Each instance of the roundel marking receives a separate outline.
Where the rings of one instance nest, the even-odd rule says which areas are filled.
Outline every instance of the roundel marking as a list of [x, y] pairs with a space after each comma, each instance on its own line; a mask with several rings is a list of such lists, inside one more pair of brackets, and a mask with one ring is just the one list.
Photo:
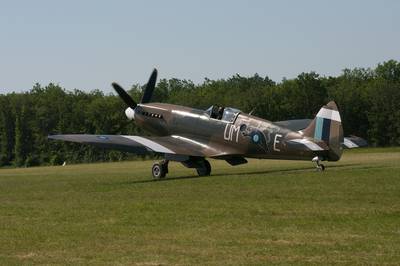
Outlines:
[[252, 140], [254, 143], [258, 143], [260, 139], [259, 133], [258, 135], [257, 133], [252, 136]]

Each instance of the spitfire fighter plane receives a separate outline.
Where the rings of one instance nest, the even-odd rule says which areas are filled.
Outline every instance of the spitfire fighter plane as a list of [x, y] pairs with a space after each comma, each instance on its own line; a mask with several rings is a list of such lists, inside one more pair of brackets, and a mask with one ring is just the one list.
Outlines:
[[344, 138], [341, 118], [336, 104], [332, 101], [321, 108], [313, 120], [304, 119], [273, 122], [248, 114], [234, 108], [213, 105], [206, 110], [202, 110], [164, 103], [152, 103], [151, 98], [155, 87], [158, 70], [154, 69], [147, 84], [140, 103], [136, 103], [123, 88], [116, 83], [112, 83], [112, 86], [128, 107], [125, 111], [127, 118], [134, 121], [140, 127], [153, 135], [151, 136], [104, 135], [73, 134], [67, 135], [50, 135], [50, 139], [75, 142], [139, 154], [154, 153], [162, 155], [164, 159], [152, 165], [152, 176], [157, 179], [165, 177], [168, 172], [168, 161], [177, 161], [189, 168], [195, 168], [199, 176], [206, 176], [211, 174], [211, 165], [205, 158], [210, 158], [224, 160], [233, 166], [247, 163], [247, 158], [300, 160], [308, 160], [314, 162], [318, 171], [323, 171], [326, 167], [320, 162], [325, 161], [338, 161], [341, 157], [343, 148], [353, 148], [366, 145], [364, 140], [356, 137]]

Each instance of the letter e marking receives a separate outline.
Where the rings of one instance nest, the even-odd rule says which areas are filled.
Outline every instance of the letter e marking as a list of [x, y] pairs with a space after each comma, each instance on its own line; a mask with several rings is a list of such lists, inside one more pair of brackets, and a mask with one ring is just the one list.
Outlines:
[[283, 136], [280, 134], [276, 134], [274, 139], [274, 143], [273, 147], [274, 151], [276, 151], [280, 152], [280, 148], [279, 150], [276, 146], [276, 144], [280, 143], [279, 139], [278, 141], [278, 137], [280, 138]]

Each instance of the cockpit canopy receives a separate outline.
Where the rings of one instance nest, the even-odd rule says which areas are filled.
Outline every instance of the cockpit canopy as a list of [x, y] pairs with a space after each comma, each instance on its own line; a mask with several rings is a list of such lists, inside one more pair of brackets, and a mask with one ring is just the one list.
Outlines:
[[226, 107], [215, 105], [211, 106], [205, 111], [205, 114], [209, 116], [211, 118], [223, 121], [230, 122], [234, 122], [234, 121], [236, 117], [241, 111], [237, 109], [229, 107]]

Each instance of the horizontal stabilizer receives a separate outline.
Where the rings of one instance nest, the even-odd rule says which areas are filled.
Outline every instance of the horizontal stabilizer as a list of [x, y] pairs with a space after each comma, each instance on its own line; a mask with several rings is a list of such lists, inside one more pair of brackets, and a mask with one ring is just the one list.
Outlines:
[[343, 148], [349, 149], [356, 148], [366, 147], [368, 146], [368, 142], [364, 139], [356, 136], [352, 136], [348, 137], [345, 137], [344, 140], [343, 144]]
[[289, 149], [297, 150], [310, 151], [314, 151], [314, 152], [318, 151], [322, 151], [327, 150], [329, 149], [325, 143], [321, 142], [316, 142], [310, 139], [302, 138], [304, 139], [294, 139], [286, 141], [286, 145], [287, 145]]

